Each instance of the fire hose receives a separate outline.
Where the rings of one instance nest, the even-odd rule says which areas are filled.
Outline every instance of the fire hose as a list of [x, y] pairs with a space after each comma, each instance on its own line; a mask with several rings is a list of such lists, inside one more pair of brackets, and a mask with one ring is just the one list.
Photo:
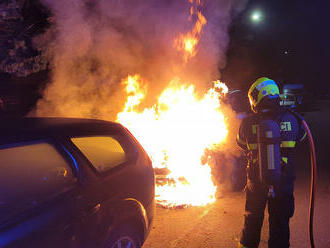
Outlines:
[[310, 130], [306, 122], [302, 118], [302, 123], [307, 134], [309, 142], [310, 147], [311, 163], [311, 181], [310, 198], [309, 219], [309, 227], [310, 247], [315, 248], [314, 241], [313, 229], [314, 211], [315, 193], [315, 189], [317, 170], [316, 157], [315, 150], [314, 141]]

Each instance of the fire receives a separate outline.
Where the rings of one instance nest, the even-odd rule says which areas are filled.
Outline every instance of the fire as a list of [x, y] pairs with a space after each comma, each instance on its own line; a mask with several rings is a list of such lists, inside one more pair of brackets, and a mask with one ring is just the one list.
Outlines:
[[126, 85], [126, 91], [128, 95], [128, 97], [124, 110], [125, 112], [133, 110], [134, 106], [139, 105], [141, 101], [145, 96], [145, 89], [142, 89], [141, 86], [141, 80], [139, 76], [137, 75], [133, 76], [129, 76], [125, 82], [124, 82]]
[[[194, 85], [182, 84], [179, 79], [172, 80], [167, 88], [163, 91], [154, 105], [141, 111], [139, 107], [147, 94], [147, 83], [138, 75], [128, 77], [122, 81], [126, 88], [127, 99], [124, 109], [117, 116], [117, 121], [128, 127], [141, 143], [151, 157], [156, 173], [157, 184], [156, 189], [156, 199], [159, 204], [169, 207], [190, 205], [199, 206], [214, 202], [217, 189], [212, 180], [211, 169], [204, 159], [205, 151], [214, 149], [227, 138], [228, 131], [224, 116], [221, 111], [219, 99], [228, 92], [227, 86], [219, 81], [214, 81], [214, 87], [202, 95], [197, 94]], [[189, 20], [194, 22], [192, 29], [185, 33], [180, 33], [174, 41], [174, 45], [177, 50], [182, 52], [185, 62], [196, 55], [198, 51], [197, 47], [202, 35], [203, 28], [207, 21], [201, 10], [202, 0], [188, 0], [190, 4], [190, 15]]]
[[185, 34], [179, 34], [177, 38], [176, 38], [174, 42], [174, 46], [180, 51], [184, 51], [184, 60], [187, 62], [189, 58], [194, 57], [197, 53], [197, 46], [201, 37], [202, 33], [203, 26], [206, 25], [207, 21], [205, 17], [200, 10], [198, 10], [201, 5], [202, 5], [201, 0], [196, 0], [194, 4], [194, 0], [189, 0], [190, 4], [192, 5], [190, 9], [190, 18], [192, 20], [194, 16], [196, 19], [196, 21], [193, 27], [190, 31]]
[[190, 38], [185, 38], [183, 42], [184, 42], [184, 50], [190, 54], [191, 55], [195, 54], [194, 53], [195, 48], [198, 42], [198, 40], [196, 38], [192, 37]]
[[219, 90], [221, 90], [219, 91], [223, 94], [227, 94], [229, 90], [227, 86], [219, 80], [212, 82], [214, 83], [214, 87]]
[[[211, 170], [208, 164], [201, 164], [201, 158], [203, 157], [205, 149], [213, 149], [218, 144], [225, 140], [228, 133], [224, 115], [221, 113], [219, 98], [221, 94], [217, 88], [211, 88], [204, 95], [200, 96], [197, 94], [193, 85], [184, 85], [180, 84], [179, 80], [173, 80], [169, 85], [162, 93], [158, 99], [157, 103], [150, 108], [146, 108], [142, 111], [138, 111], [137, 108], [146, 96], [147, 89], [140, 85], [144, 83], [140, 76], [136, 75], [125, 79], [122, 83], [126, 85], [127, 101], [123, 111], [117, 115], [117, 121], [128, 127], [142, 144], [152, 159], [155, 168], [166, 168], [167, 173], [164, 183], [156, 187], [156, 197], [158, 202], [167, 206], [188, 205], [198, 206], [207, 204], [215, 201], [215, 197], [216, 187], [213, 183], [211, 177]], [[214, 82], [217, 85], [221, 82]]]

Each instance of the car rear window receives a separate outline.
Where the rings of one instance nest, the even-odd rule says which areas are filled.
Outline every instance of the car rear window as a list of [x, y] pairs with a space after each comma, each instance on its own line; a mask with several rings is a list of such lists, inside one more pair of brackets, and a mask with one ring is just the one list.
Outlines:
[[48, 142], [39, 142], [12, 144], [4, 146], [0, 146], [0, 220], [12, 216], [25, 209], [35, 206], [49, 198], [66, 190], [77, 181], [73, 174], [71, 166], [67, 162], [55, 146]]
[[125, 151], [122, 146], [119, 142], [115, 137], [103, 136], [94, 136], [92, 137], [79, 137], [71, 138], [72, 142], [78, 147], [95, 168], [99, 172], [105, 172], [126, 162], [128, 158]]

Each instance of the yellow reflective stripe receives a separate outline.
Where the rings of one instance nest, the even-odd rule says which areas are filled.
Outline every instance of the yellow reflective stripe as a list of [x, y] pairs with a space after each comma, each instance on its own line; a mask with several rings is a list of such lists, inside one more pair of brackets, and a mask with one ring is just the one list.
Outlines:
[[257, 150], [258, 148], [258, 144], [254, 144], [248, 143], [247, 144], [248, 149], [253, 150]]
[[252, 125], [252, 133], [255, 134], [257, 133], [257, 126], [259, 125]]
[[282, 161], [287, 164], [288, 162], [288, 158], [286, 157], [282, 157]]
[[295, 141], [282, 141], [280, 147], [285, 148], [294, 148], [296, 143]]
[[[280, 145], [280, 147], [285, 148], [294, 148], [296, 143], [295, 141], [282, 141]], [[254, 150], [258, 149], [258, 144], [251, 143], [247, 143], [247, 145], [248, 149], [253, 150]]]

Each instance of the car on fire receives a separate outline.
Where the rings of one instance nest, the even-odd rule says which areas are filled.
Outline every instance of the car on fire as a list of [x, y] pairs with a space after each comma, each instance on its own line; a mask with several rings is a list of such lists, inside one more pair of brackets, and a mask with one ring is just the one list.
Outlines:
[[154, 174], [151, 161], [141, 146], [128, 130], [119, 124], [100, 120], [61, 118], [24, 118], [13, 120], [2, 120], [0, 124], [0, 247], [100, 247], [105, 248], [128, 247], [134, 248], [141, 247], [149, 232], [154, 211]]

